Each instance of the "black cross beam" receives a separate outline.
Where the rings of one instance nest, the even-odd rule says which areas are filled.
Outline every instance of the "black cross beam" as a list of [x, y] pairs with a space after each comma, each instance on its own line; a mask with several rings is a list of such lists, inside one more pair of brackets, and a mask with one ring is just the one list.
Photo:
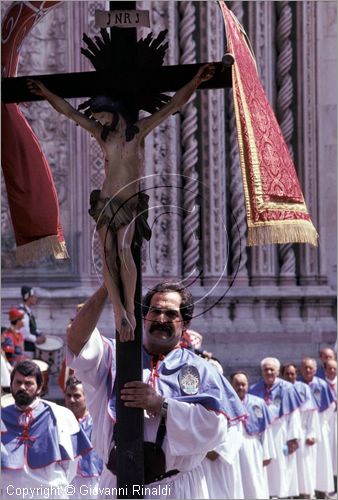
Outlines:
[[[29, 76], [29, 78], [37, 78], [50, 90], [63, 98], [82, 97], [92, 97], [97, 95], [116, 94], [123, 93], [127, 95], [133, 92], [137, 81], [138, 90], [145, 93], [170, 92], [176, 91], [192, 79], [203, 64], [188, 64], [158, 67], [156, 73], [132, 69], [128, 70], [120, 70], [117, 66], [115, 71], [94, 71], [74, 73], [54, 74]], [[27, 76], [4, 78], [2, 82], [2, 102], [9, 103], [28, 102], [42, 100], [42, 98], [29, 92], [26, 82]], [[220, 89], [231, 86], [231, 69], [226, 67], [221, 61], [215, 64], [216, 70], [214, 76], [208, 81], [201, 84], [198, 89]], [[122, 32], [133, 30], [133, 28], [118, 29]], [[111, 30], [118, 30], [117, 27]]]
[[[180, 65], [161, 67], [155, 72], [139, 71], [135, 70], [137, 53], [136, 49], [137, 37], [136, 28], [111, 28], [112, 46], [116, 49], [112, 52], [113, 71], [104, 70], [88, 72], [44, 75], [35, 76], [53, 92], [65, 98], [92, 97], [96, 95], [132, 93], [137, 81], [138, 89], [145, 93], [152, 93], [176, 91], [193, 78], [202, 64]], [[126, 408], [117, 396], [117, 478], [118, 498], [142, 498], [142, 488], [136, 492], [132, 485], [143, 485], [143, 410], [139, 409]], [[140, 248], [134, 247], [133, 253], [138, 272], [137, 287], [135, 297], [135, 312], [137, 323], [134, 342], [121, 343], [117, 341], [116, 356], [117, 360], [116, 393], [118, 395], [121, 389], [127, 381], [142, 380], [142, 337], [143, 327], [141, 303], [142, 297], [141, 266]], [[2, 79], [2, 102], [7, 103], [42, 100], [41, 98], [30, 93], [26, 85], [26, 77]], [[222, 62], [216, 63], [216, 71], [212, 79], [200, 85], [199, 89], [210, 89], [231, 87], [231, 60], [225, 55]], [[110, 2], [110, 10], [135, 10], [136, 2], [120, 1], [122, 2]]]

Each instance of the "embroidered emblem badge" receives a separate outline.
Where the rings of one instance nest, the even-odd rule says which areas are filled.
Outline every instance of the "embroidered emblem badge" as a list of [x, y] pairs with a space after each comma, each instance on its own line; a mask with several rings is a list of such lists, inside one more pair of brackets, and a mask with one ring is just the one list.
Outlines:
[[257, 418], [261, 418], [263, 417], [263, 413], [260, 407], [256, 405], [253, 406], [253, 411], [255, 415]]
[[180, 371], [178, 378], [180, 387], [183, 392], [188, 395], [193, 395], [197, 394], [200, 386], [200, 376], [198, 370], [195, 366], [191, 365], [185, 365]]

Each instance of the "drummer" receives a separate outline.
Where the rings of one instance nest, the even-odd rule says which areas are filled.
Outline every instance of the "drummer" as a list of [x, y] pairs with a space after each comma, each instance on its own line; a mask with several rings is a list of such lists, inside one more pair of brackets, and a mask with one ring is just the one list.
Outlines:
[[23, 312], [17, 309], [13, 308], [9, 312], [9, 317], [10, 325], [8, 329], [1, 333], [1, 348], [5, 355], [9, 363], [13, 366], [17, 363], [24, 360], [26, 357], [24, 353], [24, 339], [22, 334], [20, 331], [23, 325]]
[[46, 339], [44, 335], [38, 330], [36, 320], [34, 315], [32, 311], [32, 306], [36, 305], [37, 301], [37, 296], [34, 288], [27, 286], [21, 286], [21, 293], [23, 301], [24, 302], [19, 305], [18, 309], [22, 311], [24, 315], [23, 318], [23, 325], [21, 329], [21, 332], [24, 338], [24, 348], [26, 355], [32, 358], [35, 357], [35, 345], [43, 343]]

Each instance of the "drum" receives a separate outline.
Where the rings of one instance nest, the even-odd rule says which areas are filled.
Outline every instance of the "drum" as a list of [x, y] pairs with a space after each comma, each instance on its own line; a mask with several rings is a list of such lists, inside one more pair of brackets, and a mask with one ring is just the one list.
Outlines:
[[32, 363], [33, 361], [40, 369], [42, 375], [43, 383], [42, 390], [40, 396], [43, 396], [48, 393], [48, 387], [49, 369], [49, 364], [39, 359], [32, 359]]
[[64, 346], [63, 338], [56, 336], [52, 336], [46, 336], [45, 342], [41, 344], [36, 344], [36, 355], [38, 359], [46, 362], [49, 366], [49, 373], [52, 375], [58, 374], [60, 370], [64, 356], [63, 350]]

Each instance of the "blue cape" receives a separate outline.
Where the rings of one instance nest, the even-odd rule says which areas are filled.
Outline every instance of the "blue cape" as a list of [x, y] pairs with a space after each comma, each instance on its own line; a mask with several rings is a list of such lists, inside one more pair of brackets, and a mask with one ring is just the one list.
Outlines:
[[[206, 409], [221, 413], [227, 417], [229, 426], [246, 416], [245, 408], [229, 382], [212, 366], [205, 360], [191, 351], [180, 347], [173, 350], [162, 359], [153, 365], [154, 358], [144, 351], [143, 358], [143, 378], [146, 383], [149, 372], [156, 378], [156, 390], [163, 396], [184, 402], [203, 405]], [[181, 387], [179, 377], [188, 367], [195, 367], [192, 369], [198, 371], [200, 382], [198, 387], [196, 393], [191, 395], [185, 394]], [[109, 412], [112, 418], [116, 420], [115, 411], [116, 397], [114, 387], [110, 395]], [[110, 341], [111, 350], [114, 348]]]
[[[97, 477], [101, 475], [103, 468], [103, 461], [97, 454], [94, 450], [92, 450], [79, 457], [77, 471], [79, 476], [86, 477]], [[89, 414], [78, 422], [87, 436], [90, 441], [91, 437], [93, 425], [92, 417]]]
[[290, 414], [302, 405], [302, 400], [295, 388], [291, 383], [279, 378], [276, 378], [274, 383], [269, 390], [263, 379], [251, 386], [249, 392], [265, 400], [268, 405], [273, 416], [274, 420]]
[[273, 422], [273, 417], [271, 412], [268, 406], [263, 399], [254, 395], [247, 393], [243, 401], [246, 410], [248, 414], [248, 417], [244, 423], [245, 431], [250, 435], [255, 435], [264, 432], [267, 427]]
[[[51, 408], [43, 402], [41, 402], [32, 412], [33, 418], [26, 428], [20, 423], [20, 418], [23, 413], [14, 405], [10, 405], [2, 409], [1, 414], [5, 430], [2, 433], [2, 442], [8, 453], [2, 453], [2, 469], [22, 469], [25, 463], [31, 468], [34, 469], [45, 467], [55, 462], [72, 459], [58, 440], [58, 434], [56, 420]], [[91, 444], [81, 427], [79, 431], [71, 436], [74, 454], [74, 456], [85, 453], [92, 448]]]
[[299, 380], [298, 380], [293, 384], [296, 389], [302, 400], [302, 405], [300, 409], [301, 411], [314, 410], [318, 410], [317, 404], [310, 388], [307, 384]]
[[[328, 383], [324, 380], [316, 376], [314, 376], [312, 380], [308, 385], [310, 387], [320, 413], [326, 410], [331, 404], [335, 399], [334, 395]], [[299, 376], [299, 380], [305, 382], [303, 378]]]

